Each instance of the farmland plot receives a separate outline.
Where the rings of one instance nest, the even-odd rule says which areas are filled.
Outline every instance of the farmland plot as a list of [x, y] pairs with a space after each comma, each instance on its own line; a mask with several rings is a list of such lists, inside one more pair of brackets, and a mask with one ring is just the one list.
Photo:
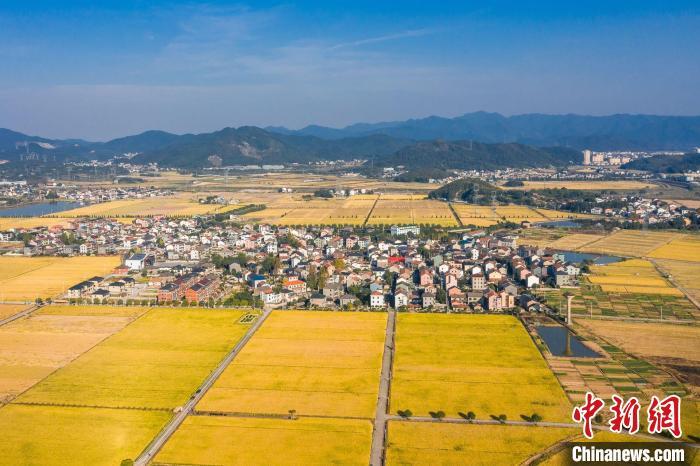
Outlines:
[[392, 413], [408, 409], [416, 415], [428, 415], [430, 411], [444, 411], [448, 417], [457, 417], [458, 413], [472, 411], [481, 419], [504, 414], [510, 419], [520, 419], [521, 415], [537, 413], [546, 420], [557, 421], [569, 419], [570, 407], [563, 391], [522, 325], [512, 316], [487, 315], [399, 314], [398, 319], [390, 409]]

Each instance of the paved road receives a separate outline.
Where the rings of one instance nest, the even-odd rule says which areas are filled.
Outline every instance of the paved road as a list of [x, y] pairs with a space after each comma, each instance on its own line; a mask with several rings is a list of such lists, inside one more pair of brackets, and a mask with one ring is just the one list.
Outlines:
[[269, 315], [271, 311], [266, 309], [237, 344], [226, 356], [195, 392], [189, 400], [152, 441], [134, 462], [134, 466], [146, 466], [155, 456], [192, 411], [196, 405], [228, 366], [243, 348]]
[[392, 368], [394, 349], [394, 342], [396, 313], [394, 309], [389, 309], [385, 337], [385, 346], [383, 354], [382, 369], [380, 379], [380, 384], [375, 416], [372, 440], [370, 463], [371, 466], [382, 466], [384, 462], [384, 449], [386, 441], [386, 429], [388, 417], [388, 408], [390, 384], [392, 373]]
[[0, 326], [10, 323], [21, 318], [27, 317], [32, 313], [39, 309], [41, 306], [37, 305], [33, 305], [28, 308], [16, 314], [10, 316], [4, 319], [0, 320]]

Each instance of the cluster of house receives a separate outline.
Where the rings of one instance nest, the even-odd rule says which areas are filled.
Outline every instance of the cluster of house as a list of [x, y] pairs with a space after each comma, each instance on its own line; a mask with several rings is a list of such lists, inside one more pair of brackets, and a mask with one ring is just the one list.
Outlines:
[[449, 309], [460, 311], [500, 311], [515, 307], [521, 291], [540, 286], [575, 286], [581, 269], [548, 251], [517, 244], [517, 235], [488, 235], [483, 232], [474, 232], [443, 241], [420, 237], [420, 230], [417, 226], [395, 227], [388, 230], [358, 230], [351, 228], [314, 227], [298, 228], [264, 225], [207, 223], [197, 219], [174, 219], [155, 217], [136, 219], [129, 224], [106, 219], [75, 219], [68, 226], [15, 230], [11, 234], [31, 233], [17, 254], [121, 254], [125, 259], [108, 277], [95, 277], [72, 287], [65, 297], [99, 302], [130, 299], [164, 303], [182, 302], [219, 302], [234, 292], [244, 291], [267, 306], [305, 306], [329, 308], [364, 307], [368, 308]]
[[595, 202], [599, 204], [608, 204], [615, 201], [619, 201], [620, 207], [609, 207], [595, 206], [590, 209], [590, 214], [603, 215], [635, 222], [652, 224], [667, 223], [676, 221], [685, 227], [699, 223], [700, 209], [688, 207], [674, 201], [666, 201], [658, 199], [650, 199], [638, 197], [617, 197], [612, 194], [604, 197], [596, 198]]
[[132, 199], [138, 199], [161, 196], [172, 195], [174, 191], [143, 186], [121, 187], [83, 187], [71, 186], [54, 183], [49, 183], [43, 187], [46, 191], [54, 191], [60, 200], [90, 204], [115, 200]]

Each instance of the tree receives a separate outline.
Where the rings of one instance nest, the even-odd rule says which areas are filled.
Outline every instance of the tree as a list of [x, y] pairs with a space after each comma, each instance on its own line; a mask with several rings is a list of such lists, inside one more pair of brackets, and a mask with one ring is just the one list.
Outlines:
[[345, 268], [345, 261], [342, 259], [338, 258], [333, 261], [333, 265], [336, 270], [341, 270]]
[[123, 459], [120, 463], [120, 466], [132, 466], [134, 465], [134, 461], [132, 459], [128, 458], [127, 459]]
[[405, 409], [407, 410], [398, 410], [397, 413], [400, 417], [404, 418], [408, 418], [412, 416], [413, 414], [411, 410], [409, 409]]
[[289, 415], [289, 419], [293, 420], [296, 419], [296, 411], [295, 409], [291, 409], [288, 411]]
[[445, 416], [445, 412], [441, 410], [437, 411], [430, 411], [429, 413], [432, 418], [440, 420], [443, 419]]
[[538, 422], [542, 421], [542, 417], [538, 414], [537, 413], [533, 413], [530, 418], [531, 422], [537, 423]]

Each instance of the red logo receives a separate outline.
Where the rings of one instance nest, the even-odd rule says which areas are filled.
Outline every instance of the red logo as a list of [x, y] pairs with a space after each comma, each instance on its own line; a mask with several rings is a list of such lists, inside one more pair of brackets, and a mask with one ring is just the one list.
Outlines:
[[572, 415], [573, 420], [578, 423], [583, 422], [583, 434], [589, 439], [593, 439], [592, 420], [603, 407], [604, 407], [605, 403], [602, 399], [598, 398], [591, 392], [586, 392], [586, 400], [583, 406], [574, 408]]
[[650, 405], [647, 411], [647, 416], [649, 425], [648, 428], [649, 433], [660, 433], [666, 430], [672, 434], [675, 438], [679, 438], [682, 434], [681, 428], [680, 399], [677, 395], [671, 395], [661, 400], [656, 396], [652, 396]]

